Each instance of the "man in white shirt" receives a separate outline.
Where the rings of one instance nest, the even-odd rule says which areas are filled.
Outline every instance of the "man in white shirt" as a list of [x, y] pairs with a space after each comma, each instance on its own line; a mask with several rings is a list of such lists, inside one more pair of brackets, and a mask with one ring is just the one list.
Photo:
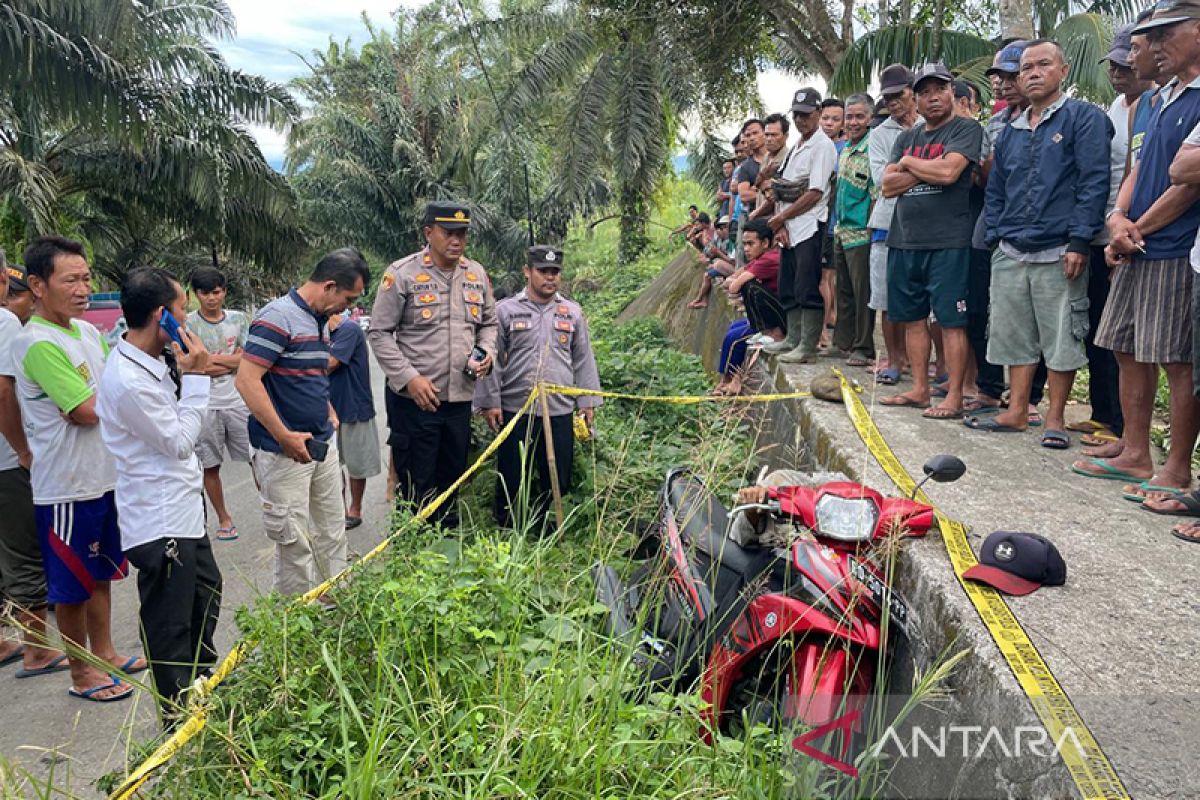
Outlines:
[[[121, 544], [129, 561], [136, 566], [143, 637], [164, 720], [176, 717], [179, 697], [198, 675], [215, 664], [214, 632], [220, 607], [222, 581], [206, 531], [202, 471], [195, 450], [207, 409], [211, 380], [205, 373], [211, 357], [198, 336], [181, 327], [178, 334], [186, 352], [167, 334], [160, 322], [169, 314], [177, 320], [185, 318], [187, 297], [181, 285], [166, 271], [143, 266], [128, 273], [121, 288], [121, 306], [129, 329], [110, 357], [99, 387], [97, 408], [103, 440], [115, 457], [117, 468], [116, 501], [119, 513]], [[162, 354], [169, 345], [181, 376], [178, 387]]]
[[788, 314], [788, 330], [799, 327], [799, 343], [794, 349], [779, 356], [780, 361], [790, 363], [809, 363], [816, 360], [818, 343], [824, 322], [824, 302], [819, 289], [821, 277], [821, 257], [829, 206], [829, 197], [837, 154], [836, 147], [819, 126], [821, 97], [814, 88], [802, 88], [795, 93], [791, 108], [794, 125], [801, 138], [789, 153], [780, 171], [781, 179], [802, 183], [805, 188], [793, 202], [776, 201], [776, 212], [768, 222], [775, 232], [785, 229], [787, 243], [783, 250], [779, 280], [780, 301]]
[[79, 318], [87, 308], [92, 277], [81, 243], [56, 236], [35, 238], [22, 256], [30, 288], [37, 299], [37, 309], [12, 346], [16, 389], [31, 455], [31, 482], [37, 529], [47, 584], [47, 601], [54, 605], [57, 624], [63, 639], [111, 665], [111, 669], [95, 667], [89, 659], [70, 657], [71, 697], [94, 702], [111, 702], [130, 697], [134, 687], [113, 675], [130, 674], [147, 669], [144, 658], [118, 653], [111, 636], [111, 582], [125, 577], [128, 565], [122, 552], [114, 493], [116, 468], [100, 434], [95, 408], [98, 384], [109, 350], [98, 329]]

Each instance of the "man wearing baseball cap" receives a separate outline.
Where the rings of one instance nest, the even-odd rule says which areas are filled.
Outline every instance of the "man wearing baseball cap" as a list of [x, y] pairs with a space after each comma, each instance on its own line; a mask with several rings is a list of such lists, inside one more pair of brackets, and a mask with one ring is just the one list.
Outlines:
[[[986, 243], [986, 227], [984, 215], [980, 213], [976, 221], [972, 239], [972, 273], [968, 333], [976, 363], [976, 399], [970, 406], [973, 411], [988, 411], [1000, 406], [1005, 387], [1004, 369], [987, 361], [987, 354], [992, 250]], [[1020, 89], [1018, 78], [1020, 56], [1028, 45], [1027, 40], [1015, 40], [1001, 46], [986, 73], [992, 80], [998, 98], [1004, 101], [1005, 106], [991, 116], [984, 128], [982, 155], [979, 174], [981, 186], [985, 188], [992, 162], [994, 144], [1001, 131], [1028, 107], [1028, 101]], [[1038, 407], [1042, 401], [1047, 377], [1044, 364], [1039, 363], [1034, 377], [1028, 410], [1031, 419], [1038, 419]]]
[[889, 116], [872, 130], [868, 152], [871, 176], [877, 194], [868, 222], [872, 235], [870, 255], [870, 309], [882, 312], [881, 328], [886, 349], [886, 363], [877, 365], [876, 378], [881, 385], [898, 384], [906, 362], [903, 328], [889, 318], [887, 302], [887, 238], [895, 207], [895, 199], [884, 196], [881, 192], [884, 176], [896, 138], [922, 120], [918, 114], [912, 87], [912, 71], [900, 64], [891, 64], [880, 73], [881, 95]]
[[[962, 417], [968, 342], [966, 336], [972, 220], [970, 202], [973, 175], [980, 158], [982, 129], [977, 122], [955, 114], [952, 74], [940, 62], [923, 66], [913, 77], [918, 109], [926, 122], [900, 134], [894, 146], [882, 189], [884, 197], [898, 198], [888, 237], [888, 310], [893, 321], [904, 324], [906, 347], [913, 374], [913, 388], [880, 401], [887, 405], [925, 408], [926, 419], [956, 419]], [[931, 344], [928, 320], [931, 310], [941, 327], [949, 380], [945, 399], [936, 407], [929, 408], [931, 393], [928, 371]]]
[[804, 87], [795, 92], [791, 108], [793, 123], [801, 138], [788, 154], [779, 172], [782, 179], [803, 187], [795, 201], [777, 200], [774, 214], [768, 219], [772, 231], [785, 230], [788, 244], [783, 250], [779, 278], [779, 294], [783, 307], [787, 312], [787, 325], [789, 332], [795, 326], [800, 332], [797, 347], [778, 356], [781, 361], [789, 363], [810, 363], [816, 360], [818, 343], [824, 321], [824, 302], [819, 290], [821, 275], [821, 257], [825, 228], [828, 218], [830, 188], [836, 159], [836, 147], [819, 126], [821, 96], [814, 88]]

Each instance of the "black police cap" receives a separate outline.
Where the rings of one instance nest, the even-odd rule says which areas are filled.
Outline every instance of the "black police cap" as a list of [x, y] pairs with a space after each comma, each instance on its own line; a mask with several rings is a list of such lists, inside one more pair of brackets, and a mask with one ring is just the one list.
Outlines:
[[469, 228], [470, 222], [470, 211], [468, 207], [457, 203], [439, 202], [429, 202], [426, 207], [423, 225], [428, 226], [436, 225], [448, 230], [456, 230]]
[[528, 249], [527, 263], [532, 268], [562, 268], [563, 256], [562, 250], [546, 245], [536, 245]]

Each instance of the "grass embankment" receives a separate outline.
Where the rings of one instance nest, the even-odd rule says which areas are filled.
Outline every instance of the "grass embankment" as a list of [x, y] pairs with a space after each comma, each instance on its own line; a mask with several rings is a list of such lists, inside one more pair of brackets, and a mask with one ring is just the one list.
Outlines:
[[[597, 416], [598, 439], [578, 447], [579, 476], [564, 530], [545, 539], [495, 529], [490, 520], [490, 470], [464, 492], [464, 528], [452, 534], [408, 526], [395, 547], [334, 592], [338, 609], [325, 612], [268, 598], [237, 615], [243, 633], [261, 642], [256, 654], [216, 693], [208, 727], [163, 772], [147, 793], [164, 798], [628, 798], [745, 798], [867, 796], [863, 787], [836, 786], [817, 761], [785, 759], [786, 739], [761, 728], [710, 747], [699, 741], [698, 697], [655, 696], [643, 704], [632, 702], [627, 650], [598, 633], [603, 609], [595, 601], [588, 568], [598, 560], [623, 563], [637, 521], [653, 518], [656, 491], [667, 467], [687, 463], [725, 497], [754, 473], [750, 427], [714, 408], [611, 402]], [[603, 384], [610, 389], [639, 393], [698, 394], [710, 385], [697, 358], [674, 351], [655, 320], [615, 327], [612, 320], [671, 256], [664, 228], [654, 228], [652, 249], [637, 264], [615, 268], [615, 225], [605, 223], [591, 239], [575, 234], [567, 244], [568, 263], [591, 322]], [[688, 203], [702, 200], [695, 188], [681, 185], [666, 204], [668, 225], [678, 224]]]

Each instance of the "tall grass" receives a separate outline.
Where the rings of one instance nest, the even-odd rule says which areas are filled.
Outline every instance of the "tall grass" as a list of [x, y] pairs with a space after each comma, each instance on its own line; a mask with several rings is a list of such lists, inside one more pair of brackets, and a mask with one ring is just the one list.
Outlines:
[[[752, 725], [742, 736], [705, 745], [699, 737], [701, 702], [696, 694], [637, 696], [630, 646], [602, 635], [604, 607], [595, 602], [589, 567], [597, 561], [623, 565], [640, 529], [656, 512], [655, 494], [668, 467], [686, 463], [723, 498], [754, 477], [757, 416], [744, 410], [613, 402], [597, 415], [597, 440], [577, 446], [577, 479], [564, 528], [549, 533], [532, 521], [521, 531], [497, 531], [488, 511], [493, 481], [479, 478], [463, 492], [463, 528], [444, 532], [397, 514], [401, 542], [334, 591], [335, 610], [295, 606], [271, 596], [236, 614], [241, 631], [262, 645], [215, 694], [207, 728], [167, 766], [142, 795], [166, 798], [766, 798], [870, 797], [885, 778], [885, 765], [863, 763], [864, 779], [848, 784], [814, 760], [794, 756], [789, 733]], [[709, 384], [698, 359], [675, 351], [653, 320], [614, 328], [611, 321], [665, 260], [665, 236], [657, 236], [644, 260], [616, 272], [614, 236], [599, 230], [591, 245], [573, 239], [575, 276], [594, 283], [579, 295], [591, 320], [605, 388], [660, 394], [699, 394]], [[944, 676], [937, 672], [918, 685], [917, 699], [935, 689]], [[27, 790], [49, 796], [30, 776], [11, 776]], [[132, 762], [154, 745], [149, 741], [136, 748]]]

